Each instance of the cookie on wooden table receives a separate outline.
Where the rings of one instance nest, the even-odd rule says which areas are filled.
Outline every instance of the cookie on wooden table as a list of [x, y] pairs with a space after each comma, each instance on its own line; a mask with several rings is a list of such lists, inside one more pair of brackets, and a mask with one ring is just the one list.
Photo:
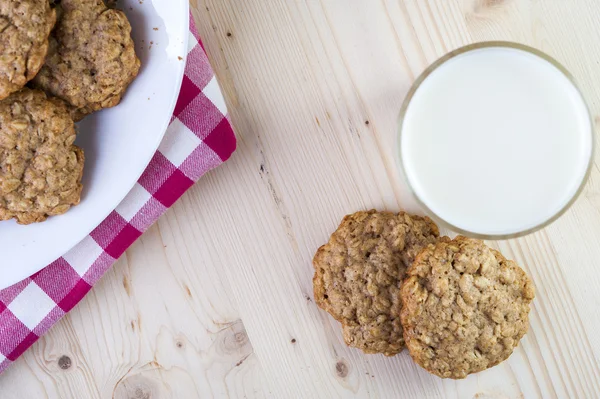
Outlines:
[[38, 73], [44, 62], [48, 49], [48, 37], [56, 21], [56, 12], [51, 8], [48, 0], [0, 0], [0, 100], [19, 90]]
[[63, 101], [55, 98], [47, 98], [43, 92], [26, 88], [0, 101], [0, 220], [16, 219], [19, 224], [27, 224], [44, 221], [48, 216], [63, 214], [72, 206], [79, 203], [82, 189], [81, 179], [83, 171], [84, 155], [81, 149], [73, 145], [75, 138], [75, 128], [67, 106]]
[[33, 82], [34, 86], [66, 101], [73, 107], [73, 118], [78, 121], [88, 114], [104, 108], [116, 106], [120, 101], [127, 88], [137, 75], [140, 68], [140, 62], [135, 53], [134, 43], [131, 37], [131, 26], [125, 14], [119, 10], [108, 8], [102, 0], [60, 0], [61, 15], [51, 38], [49, 54], [45, 64]]
[[400, 316], [401, 305], [399, 292], [406, 270], [423, 247], [435, 241], [439, 236], [439, 229], [430, 219], [403, 213], [379, 212], [372, 210], [358, 212], [345, 217], [338, 228], [332, 235], [328, 243], [318, 250], [313, 261], [315, 272], [313, 283], [316, 303], [342, 324], [344, 340], [349, 345], [360, 349], [367, 353], [382, 353], [389, 356], [395, 355], [403, 349], [404, 345]]
[[417, 363], [430, 372], [444, 378], [460, 379], [493, 366], [508, 358], [528, 329], [528, 319], [530, 304], [534, 297], [534, 287], [524, 271], [513, 261], [505, 259], [499, 252], [486, 246], [482, 241], [459, 236], [454, 241], [446, 237], [434, 245], [430, 245], [419, 254], [408, 271], [401, 293], [403, 303], [402, 322], [406, 344], [410, 354]]

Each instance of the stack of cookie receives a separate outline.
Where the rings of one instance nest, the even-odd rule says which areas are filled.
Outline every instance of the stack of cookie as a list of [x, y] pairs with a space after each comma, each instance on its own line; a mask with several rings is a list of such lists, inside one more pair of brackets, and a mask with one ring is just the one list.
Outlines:
[[453, 240], [439, 236], [439, 229], [429, 218], [410, 215], [403, 212], [397, 214], [372, 210], [346, 216], [327, 244], [319, 248], [314, 258], [315, 275], [313, 279], [315, 302], [341, 323], [344, 340], [348, 345], [359, 348], [366, 353], [382, 353], [388, 356], [398, 354], [406, 346], [414, 360], [428, 371], [441, 377], [459, 379], [493, 366], [508, 358], [527, 330], [530, 303], [534, 296], [533, 284], [520, 267], [480, 241], [459, 236]]
[[74, 123], [92, 112], [117, 105], [128, 86], [138, 74], [140, 62], [135, 53], [130, 24], [123, 12], [107, 7], [103, 0], [0, 0], [0, 220], [16, 219], [21, 224], [45, 221], [48, 216], [61, 214], [80, 201], [84, 156], [82, 149], [73, 145], [76, 136]]

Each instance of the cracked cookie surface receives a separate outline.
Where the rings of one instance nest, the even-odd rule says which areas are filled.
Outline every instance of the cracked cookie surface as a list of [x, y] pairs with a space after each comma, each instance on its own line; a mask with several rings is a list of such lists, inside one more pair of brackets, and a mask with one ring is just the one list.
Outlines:
[[401, 291], [403, 305], [402, 312], [402, 322], [406, 344], [413, 359], [426, 370], [441, 377], [459, 379], [491, 367], [508, 358], [527, 331], [530, 304], [534, 297], [534, 287], [525, 273], [514, 261], [508, 260], [497, 251], [486, 246], [482, 241], [459, 236], [453, 240], [446, 237], [434, 245], [430, 245], [419, 254], [409, 269]]
[[437, 239], [439, 235], [438, 227], [429, 219], [404, 213], [379, 212], [373, 210], [358, 212], [345, 217], [338, 228], [332, 235], [328, 243], [319, 249], [313, 259], [315, 271], [313, 282], [316, 303], [342, 324], [344, 340], [349, 345], [360, 349], [367, 353], [382, 353], [389, 356], [395, 355], [403, 349], [404, 345], [400, 316], [401, 305], [399, 292], [406, 270], [420, 250]]
[[48, 49], [48, 39], [51, 31], [56, 21], [56, 15], [55, 10], [51, 8], [48, 0], [0, 0], [0, 100], [19, 90], [38, 73], [44, 62]]
[[34, 86], [64, 100], [72, 106], [72, 116], [76, 121], [81, 119], [86, 115], [104, 108], [116, 106], [120, 101], [127, 88], [137, 75], [140, 68], [140, 61], [135, 53], [134, 43], [131, 37], [131, 26], [125, 14], [119, 10], [108, 8], [102, 0], [62, 0], [60, 3], [61, 11], [59, 20], [50, 40], [50, 48], [46, 62], [33, 82]]
[[84, 155], [81, 149], [73, 145], [76, 135], [74, 123], [70, 116], [67, 105], [61, 100], [54, 98], [47, 98], [43, 92], [25, 88], [0, 102], [0, 220], [16, 219], [19, 224], [27, 224], [44, 221], [49, 216], [63, 214], [72, 206], [79, 204], [82, 187], [81, 181], [83, 172]]

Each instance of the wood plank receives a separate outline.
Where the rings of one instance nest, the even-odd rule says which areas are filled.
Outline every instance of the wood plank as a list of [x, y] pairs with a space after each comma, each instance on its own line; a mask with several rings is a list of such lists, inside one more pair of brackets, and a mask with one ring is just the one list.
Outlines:
[[460, 381], [442, 380], [416, 367], [406, 352], [392, 358], [361, 353], [344, 345], [338, 323], [316, 307], [312, 295], [312, 256], [346, 213], [368, 208], [418, 210], [397, 171], [394, 151], [398, 110], [413, 80], [430, 63], [448, 51], [471, 42], [496, 39], [512, 40], [539, 47], [566, 65], [578, 82], [600, 126], [600, 33], [595, 25], [600, 15], [600, 4], [593, 0], [296, 0], [192, 0], [192, 10], [226, 98], [239, 137], [239, 149], [229, 162], [200, 181], [137, 242], [70, 315], [65, 318], [0, 377], [2, 398], [41, 397], [90, 398], [300, 397], [505, 398], [600, 397], [600, 324], [600, 277], [596, 259], [600, 258], [600, 204], [598, 159], [589, 185], [576, 205], [552, 226], [525, 238], [491, 243], [528, 270], [537, 288], [529, 332], [508, 362]]

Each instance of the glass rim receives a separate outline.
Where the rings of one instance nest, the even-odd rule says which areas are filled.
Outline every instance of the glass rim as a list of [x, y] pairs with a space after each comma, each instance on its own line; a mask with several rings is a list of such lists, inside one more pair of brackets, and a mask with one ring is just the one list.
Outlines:
[[[423, 71], [412, 84], [404, 99], [400, 112], [396, 140], [397, 144], [395, 148], [398, 168], [412, 196], [433, 220], [441, 226], [468, 237], [491, 240], [498, 240], [521, 237], [538, 231], [550, 225], [564, 214], [576, 201], [583, 191], [589, 179], [591, 172], [596, 146], [592, 116], [589, 107], [582, 92], [571, 73], [560, 63], [556, 59], [537, 49], [523, 44], [506, 41], [485, 41], [471, 44], [458, 48], [440, 57]], [[491, 234], [487, 233], [479, 233], [455, 226], [438, 215], [429, 208], [416, 192], [405, 172], [404, 161], [402, 155], [402, 134], [404, 121], [408, 107], [421, 84], [439, 67], [448, 61], [467, 52], [480, 49], [494, 47], [507, 48], [521, 50], [537, 56], [549, 62], [555, 67], [570, 81], [581, 97], [588, 115], [590, 127], [591, 150], [586, 171], [577, 190], [566, 204], [551, 217], [545, 221], [525, 230], [512, 233]]]

